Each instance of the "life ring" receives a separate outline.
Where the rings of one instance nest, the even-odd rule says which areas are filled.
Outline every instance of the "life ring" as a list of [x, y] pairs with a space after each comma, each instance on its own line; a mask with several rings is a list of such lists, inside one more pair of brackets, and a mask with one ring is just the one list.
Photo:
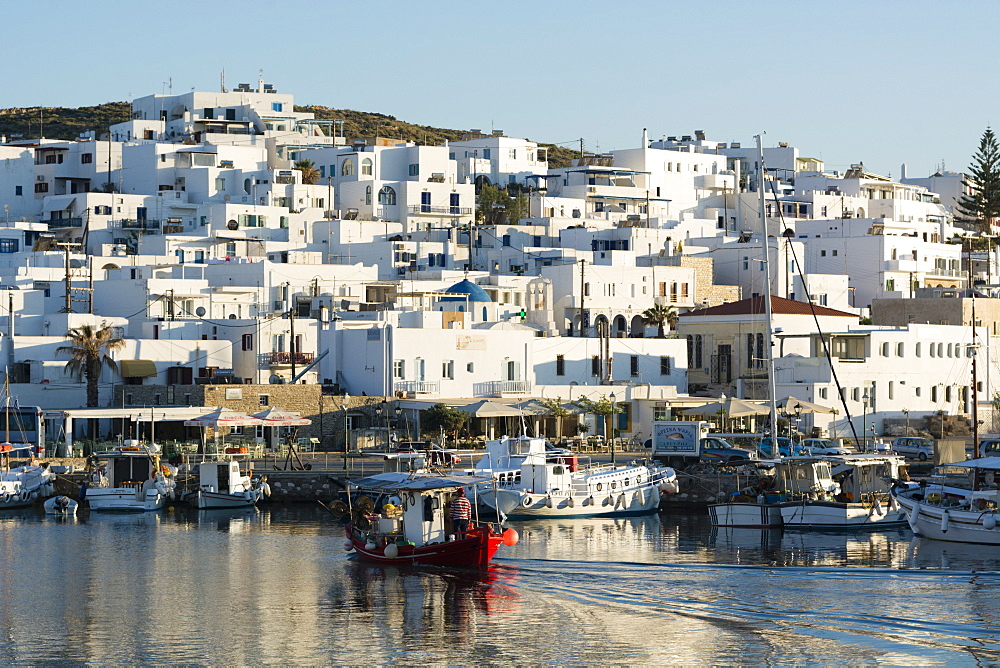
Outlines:
[[602, 491], [603, 486], [602, 483], [598, 482], [596, 486], [596, 490], [598, 491]]
[[531, 506], [533, 502], [533, 500], [530, 495], [526, 495], [522, 500], [521, 505], [526, 508]]
[[4, 503], [6, 503], [10, 501], [11, 497], [11, 493], [7, 492], [9, 493], [5, 493], [0, 496], [0, 500]]
[[22, 489], [19, 495], [19, 498], [21, 502], [23, 502], [28, 501], [31, 495], [31, 492]]

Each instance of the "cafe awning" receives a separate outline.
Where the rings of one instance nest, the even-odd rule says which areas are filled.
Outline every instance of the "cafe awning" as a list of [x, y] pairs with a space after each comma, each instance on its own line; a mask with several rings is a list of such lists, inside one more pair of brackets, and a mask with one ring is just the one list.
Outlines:
[[150, 360], [137, 359], [139, 360], [124, 360], [120, 361], [120, 370], [122, 378], [151, 377], [155, 377], [158, 373], [154, 362]]

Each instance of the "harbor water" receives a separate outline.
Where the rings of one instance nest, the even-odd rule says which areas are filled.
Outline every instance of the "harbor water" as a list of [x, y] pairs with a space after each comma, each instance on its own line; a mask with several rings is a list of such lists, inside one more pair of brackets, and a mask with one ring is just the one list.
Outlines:
[[235, 512], [174, 510], [136, 515], [92, 514], [64, 521], [29, 511], [0, 515], [0, 662], [4, 664], [211, 664], [215, 665], [450, 664], [796, 664], [973, 665], [1000, 662], [1000, 548], [931, 542], [913, 538], [908, 529], [853, 534], [712, 528], [703, 514], [659, 514], [627, 519], [575, 519], [510, 523], [522, 534], [518, 546], [502, 549], [488, 573], [365, 564], [343, 550], [343, 528], [320, 508], [304, 505]]

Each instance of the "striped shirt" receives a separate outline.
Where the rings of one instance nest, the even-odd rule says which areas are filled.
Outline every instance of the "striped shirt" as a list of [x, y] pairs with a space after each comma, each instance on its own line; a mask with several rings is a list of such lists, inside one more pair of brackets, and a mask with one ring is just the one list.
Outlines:
[[464, 496], [459, 496], [451, 501], [450, 518], [454, 520], [471, 520], [471, 505], [468, 499]]

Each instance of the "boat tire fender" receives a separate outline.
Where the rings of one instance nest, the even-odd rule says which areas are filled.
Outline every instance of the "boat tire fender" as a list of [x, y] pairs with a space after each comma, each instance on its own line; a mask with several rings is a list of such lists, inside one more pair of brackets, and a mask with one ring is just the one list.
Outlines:
[[527, 495], [523, 498], [522, 502], [522, 506], [526, 508], [531, 506], [533, 502], [533, 498], [529, 495]]

